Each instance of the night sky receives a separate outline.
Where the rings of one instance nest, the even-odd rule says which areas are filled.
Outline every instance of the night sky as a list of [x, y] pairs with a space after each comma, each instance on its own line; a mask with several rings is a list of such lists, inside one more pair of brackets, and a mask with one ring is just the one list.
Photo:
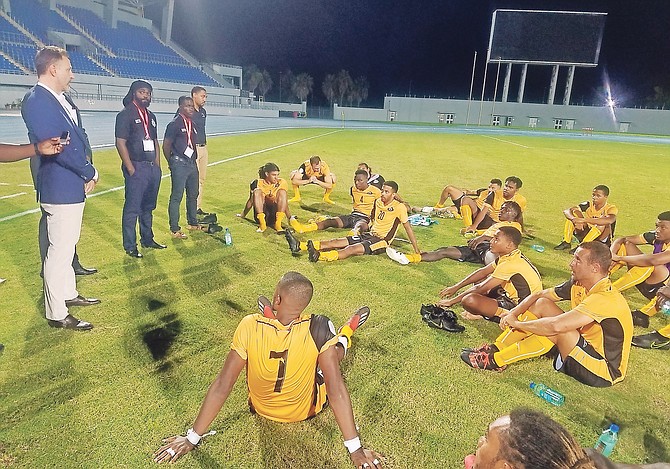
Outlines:
[[[538, 2], [511, 0], [488, 1], [480, 0], [354, 0], [346, 2], [335, 0], [176, 0], [172, 38], [200, 59], [245, 66], [252, 63], [272, 74], [275, 85], [266, 99], [277, 99], [279, 72], [288, 68], [295, 74], [307, 71], [314, 79], [314, 96], [308, 98], [309, 104], [326, 104], [320, 86], [325, 75], [345, 68], [353, 77], [366, 76], [370, 84], [369, 97], [363, 105], [380, 106], [385, 94], [464, 98], [468, 96], [474, 51], [478, 51], [475, 96], [480, 93], [493, 10], [502, 8], [608, 12], [598, 68], [577, 68], [571, 102], [587, 104], [602, 102], [603, 77], [608, 75], [617, 105], [642, 106], [656, 84], [670, 89], [670, 0], [545, 0]], [[529, 67], [525, 98], [529, 103], [546, 101], [551, 67]], [[490, 64], [487, 96], [492, 97], [496, 66]], [[510, 100], [515, 98], [518, 73], [513, 73]], [[156, 18], [156, 8], [147, 7], [147, 16]], [[559, 77], [557, 103], [562, 97], [562, 82]]]

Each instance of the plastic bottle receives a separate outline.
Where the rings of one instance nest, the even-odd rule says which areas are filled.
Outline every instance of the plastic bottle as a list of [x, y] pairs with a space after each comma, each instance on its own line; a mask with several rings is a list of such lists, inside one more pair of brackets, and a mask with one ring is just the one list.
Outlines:
[[540, 253], [545, 251], [545, 247], [541, 245], [537, 244], [535, 244], [531, 246], [531, 249], [536, 250], [534, 251], [540, 252]]
[[600, 436], [594, 446], [595, 449], [604, 456], [609, 457], [613, 450], [618, 440], [618, 435], [619, 427], [615, 424], [611, 424], [609, 428], [604, 431]]
[[233, 244], [232, 237], [231, 233], [230, 232], [228, 227], [227, 229], [226, 227], [224, 236], [225, 244], [225, 245], [229, 246]]
[[538, 396], [542, 398], [546, 401], [556, 406], [560, 406], [564, 404], [565, 398], [561, 393], [550, 388], [543, 384], [531, 382], [530, 385], [530, 389]]
[[670, 298], [666, 298], [660, 303], [659, 307], [659, 311], [664, 314], [668, 316], [670, 316]]

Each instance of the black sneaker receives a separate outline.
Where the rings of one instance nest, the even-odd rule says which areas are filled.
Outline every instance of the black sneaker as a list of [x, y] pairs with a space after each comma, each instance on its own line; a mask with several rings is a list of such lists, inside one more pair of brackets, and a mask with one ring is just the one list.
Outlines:
[[207, 232], [206, 233], [210, 234], [214, 234], [223, 231], [223, 227], [215, 223], [212, 223], [207, 225], [206, 229], [202, 230]]
[[571, 244], [564, 241], [563, 240], [560, 244], [554, 247], [554, 250], [568, 250], [571, 248]]
[[309, 240], [307, 243], [308, 257], [310, 262], [316, 262], [319, 260], [320, 256], [320, 251], [316, 250], [312, 241], [313, 240]]
[[428, 317], [424, 319], [425, 321], [430, 327], [444, 330], [448, 332], [463, 332], [465, 329], [465, 327], [457, 323], [456, 318], [452, 319], [447, 318], [443, 312], [436, 313], [431, 313]]
[[645, 328], [649, 327], [649, 316], [639, 310], [633, 310], [632, 313], [633, 324], [636, 326], [644, 327]]
[[423, 320], [426, 321], [431, 315], [436, 313], [437, 309], [436, 305], [432, 304], [422, 304], [420, 310], [420, 316], [421, 314]]
[[659, 332], [655, 331], [650, 333], [638, 336], [634, 336], [632, 340], [632, 345], [642, 348], [650, 349], [669, 350], [670, 348], [670, 338], [666, 337], [662, 335]]
[[287, 229], [284, 234], [287, 241], [292, 254], [292, 255], [297, 256], [300, 254], [300, 244], [291, 231], [291, 230]]
[[199, 216], [206, 216], [211, 214], [209, 212], [205, 212], [200, 208], [198, 208], [196, 214]]
[[462, 360], [472, 368], [493, 371], [503, 371], [507, 366], [500, 367], [495, 361], [492, 353], [483, 352], [471, 352], [463, 351], [460, 356]]

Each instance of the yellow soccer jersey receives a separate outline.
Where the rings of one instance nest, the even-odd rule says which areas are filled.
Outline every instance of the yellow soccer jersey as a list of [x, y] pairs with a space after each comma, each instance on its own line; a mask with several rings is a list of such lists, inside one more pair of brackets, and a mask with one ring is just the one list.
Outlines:
[[[583, 212], [586, 218], [600, 218], [605, 217], [611, 215], [618, 215], [618, 208], [614, 205], [609, 203], [605, 203], [603, 207], [597, 210], [594, 205], [592, 200], [586, 201], [578, 205], [579, 209]], [[595, 227], [595, 224], [587, 224], [591, 227]]]
[[522, 226], [517, 222], [513, 222], [507, 221], [505, 222], [500, 222], [496, 223], [482, 233], [484, 235], [489, 237], [493, 237], [493, 236], [498, 229], [505, 226], [511, 226], [515, 228], [520, 232], [522, 232]]
[[287, 182], [283, 178], [279, 178], [277, 184], [271, 184], [267, 182], [263, 179], [257, 179], [253, 181], [250, 185], [250, 191], [253, 192], [257, 187], [261, 190], [265, 196], [272, 198], [276, 197], [277, 193], [280, 189], [288, 190], [288, 186]]
[[375, 200], [381, 196], [381, 190], [374, 186], [370, 185], [364, 190], [358, 190], [355, 186], [351, 186], [350, 193], [352, 197], [353, 207], [353, 212], [361, 213], [369, 217], [373, 208]]
[[371, 234], [379, 238], [386, 240], [389, 244], [394, 238], [399, 225], [408, 222], [408, 216], [406, 206], [395, 199], [393, 199], [389, 205], [384, 205], [381, 198], [375, 201], [371, 215], [372, 225], [370, 231]]
[[321, 160], [320, 165], [319, 171], [315, 172], [312, 167], [309, 160], [306, 160], [300, 168], [304, 168], [304, 173], [308, 178], [314, 176], [318, 178], [322, 178], [331, 174], [331, 172], [328, 165], [325, 161]]
[[275, 421], [288, 422], [300, 421], [314, 415], [322, 409], [326, 401], [325, 393], [317, 381], [317, 360], [320, 353], [337, 343], [338, 337], [331, 322], [327, 317], [304, 314], [286, 327], [277, 320], [266, 318], [258, 313], [245, 316], [238, 326], [233, 338], [231, 349], [238, 353], [247, 363], [247, 382], [250, 404], [258, 414]]
[[611, 280], [607, 277], [599, 281], [588, 292], [583, 286], [575, 285], [571, 280], [553, 288], [553, 294], [556, 300], [570, 300], [571, 308], [591, 318], [595, 321], [583, 327], [579, 331], [588, 343], [605, 359], [604, 363], [589, 363], [588, 369], [592, 372], [614, 384], [625, 378], [633, 333], [632, 317], [628, 304], [619, 290], [612, 286]]
[[540, 292], [543, 288], [539, 272], [525, 256], [521, 253], [518, 248], [510, 253], [500, 257], [495, 261], [496, 265], [491, 277], [504, 281], [502, 287], [510, 298], [517, 303], [533, 293]]
[[500, 209], [503, 203], [507, 201], [514, 201], [520, 206], [522, 213], [526, 211], [527, 203], [526, 198], [518, 192], [510, 199], [505, 199], [503, 195], [503, 190], [501, 189], [496, 191], [490, 192], [487, 195], [482, 206], [487, 206], [491, 208], [489, 215], [494, 221], [498, 222], [500, 221], [499, 216]]

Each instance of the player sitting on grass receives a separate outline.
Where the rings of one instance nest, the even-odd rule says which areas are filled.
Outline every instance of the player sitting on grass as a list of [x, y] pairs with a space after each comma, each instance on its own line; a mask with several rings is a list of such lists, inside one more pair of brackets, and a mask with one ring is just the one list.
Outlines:
[[333, 324], [327, 317], [303, 312], [312, 299], [313, 285], [308, 279], [298, 272], [288, 272], [280, 280], [275, 290], [271, 307], [276, 312], [275, 317], [266, 317], [258, 313], [246, 316], [239, 324], [232, 340], [231, 349], [219, 374], [208, 390], [192, 428], [183, 436], [176, 436], [166, 439], [166, 443], [153, 454], [155, 462], [173, 462], [195, 448], [226, 401], [241, 371], [246, 369], [250, 411], [277, 422], [299, 422], [314, 416], [329, 403], [349, 451], [351, 460], [355, 467], [381, 468], [380, 455], [362, 447], [355, 424], [350, 398], [340, 370], [340, 363], [351, 344], [352, 335], [366, 320], [369, 314], [368, 307], [360, 308], [336, 334]]
[[290, 216], [287, 200], [287, 184], [285, 180], [279, 177], [279, 167], [273, 163], [267, 163], [258, 169], [259, 177], [250, 184], [250, 194], [242, 213], [236, 215], [244, 218], [249, 211], [253, 206], [254, 212], [254, 217], [259, 225], [257, 232], [264, 232], [267, 228], [267, 223], [273, 223], [276, 230], [281, 232], [283, 219]]
[[615, 205], [608, 203], [609, 189], [606, 185], [597, 185], [593, 190], [591, 200], [582, 202], [563, 211], [565, 217], [564, 234], [563, 241], [553, 249], [558, 250], [570, 250], [573, 236], [577, 238], [580, 243], [596, 240], [610, 245], [614, 234], [618, 209]]
[[368, 254], [380, 254], [388, 247], [395, 237], [398, 227], [402, 224], [416, 253], [420, 252], [411, 226], [408, 220], [407, 207], [396, 198], [398, 187], [397, 183], [393, 181], [387, 181], [383, 184], [381, 197], [375, 201], [371, 214], [371, 224], [370, 231], [357, 235], [325, 241], [315, 241], [299, 242], [288, 229], [285, 235], [292, 253], [296, 255], [301, 251], [308, 251], [310, 261], [315, 262], [320, 261], [334, 261], [352, 256]]
[[[559, 352], [554, 361], [554, 368], [589, 386], [608, 387], [623, 380], [626, 374], [633, 327], [629, 307], [621, 294], [612, 284], [608, 276], [611, 257], [608, 247], [596, 240], [579, 245], [570, 264], [571, 279], [556, 287], [533, 293], [515, 307], [501, 316], [500, 326], [504, 331], [493, 345], [486, 345], [474, 350], [464, 350], [461, 357], [464, 362], [474, 368], [490, 370], [501, 370], [507, 365], [521, 360], [540, 356], [556, 345]], [[555, 304], [564, 300], [571, 300], [571, 309], [565, 312]]]
[[[499, 317], [529, 295], [542, 290], [542, 284], [539, 272], [532, 264], [520, 251], [518, 247], [521, 242], [521, 233], [517, 228], [510, 226], [503, 226], [496, 231], [490, 241], [490, 252], [499, 257], [495, 261], [477, 270], [452, 286], [445, 287], [439, 294], [443, 299], [438, 302], [437, 306], [449, 307], [461, 303], [465, 311], [463, 315], [466, 319], [491, 319], [497, 322]], [[455, 294], [464, 287], [473, 284], [470, 288], [451, 298], [445, 298]]]
[[489, 193], [500, 190], [502, 186], [502, 180], [495, 178], [490, 181], [487, 189], [479, 189], [475, 191], [464, 189], [451, 185], [445, 186], [442, 192], [439, 200], [434, 207], [436, 209], [442, 209], [447, 199], [451, 199], [456, 214], [464, 220], [465, 227], [469, 227], [472, 224], [473, 216], [477, 214], [482, 206], [484, 201]]
[[385, 180], [384, 177], [379, 174], [373, 172], [370, 166], [366, 163], [363, 162], [358, 164], [358, 168], [357, 169], [365, 171], [367, 175], [369, 184], [376, 187], [381, 191], [381, 189]]
[[387, 255], [393, 260], [403, 265], [411, 263], [426, 262], [432, 262], [447, 258], [465, 262], [470, 262], [482, 264], [489, 264], [494, 261], [497, 256], [490, 251], [490, 241], [497, 230], [504, 226], [510, 226], [515, 228], [521, 233], [522, 229], [521, 224], [515, 221], [521, 215], [521, 210], [518, 204], [512, 201], [507, 201], [501, 207], [499, 217], [501, 221], [495, 224], [487, 230], [481, 235], [471, 239], [466, 246], [455, 246], [443, 247], [433, 251], [423, 252], [419, 254], [405, 254], [389, 246], [386, 250]]
[[381, 191], [376, 187], [369, 184], [367, 172], [360, 169], [355, 172], [354, 179], [354, 184], [350, 189], [353, 205], [353, 209], [350, 215], [342, 215], [330, 218], [317, 222], [313, 222], [305, 224], [301, 224], [295, 217], [291, 217], [289, 222], [292, 228], [299, 233], [303, 233], [332, 228], [350, 228], [352, 236], [369, 230], [370, 216], [375, 200], [381, 196]]
[[330, 197], [336, 182], [336, 176], [331, 172], [327, 163], [318, 156], [312, 156], [301, 165], [298, 169], [291, 172], [290, 178], [294, 192], [294, 197], [289, 200], [289, 202], [301, 202], [300, 187], [309, 184], [315, 184], [325, 189], [323, 201], [330, 204], [334, 204]]
[[[514, 201], [520, 206], [522, 212], [518, 220], [523, 227], [523, 213], [526, 209], [527, 203], [526, 198], [518, 192], [522, 185], [521, 179], [515, 176], [510, 176], [505, 181], [503, 189], [494, 191], [488, 193], [470, 226], [466, 227], [464, 232], [475, 232], [482, 229], [487, 229], [495, 223], [500, 221], [499, 216], [499, 212], [502, 205], [505, 201]], [[464, 218], [464, 224], [468, 221]]]
[[655, 297], [658, 290], [670, 280], [670, 260], [663, 263], [652, 263], [647, 260], [640, 263], [628, 262], [629, 259], [638, 259], [642, 252], [637, 246], [647, 244], [653, 245], [653, 254], [663, 253], [670, 250], [670, 210], [658, 215], [655, 230], [638, 235], [624, 237], [616, 239], [611, 246], [611, 250], [615, 263], [610, 272], [611, 274], [626, 264], [629, 271], [613, 283], [620, 291], [624, 291], [634, 286], [639, 290], [642, 295], [650, 301], [639, 310], [633, 310], [633, 321], [636, 326], [649, 327], [649, 317], [654, 311]]

